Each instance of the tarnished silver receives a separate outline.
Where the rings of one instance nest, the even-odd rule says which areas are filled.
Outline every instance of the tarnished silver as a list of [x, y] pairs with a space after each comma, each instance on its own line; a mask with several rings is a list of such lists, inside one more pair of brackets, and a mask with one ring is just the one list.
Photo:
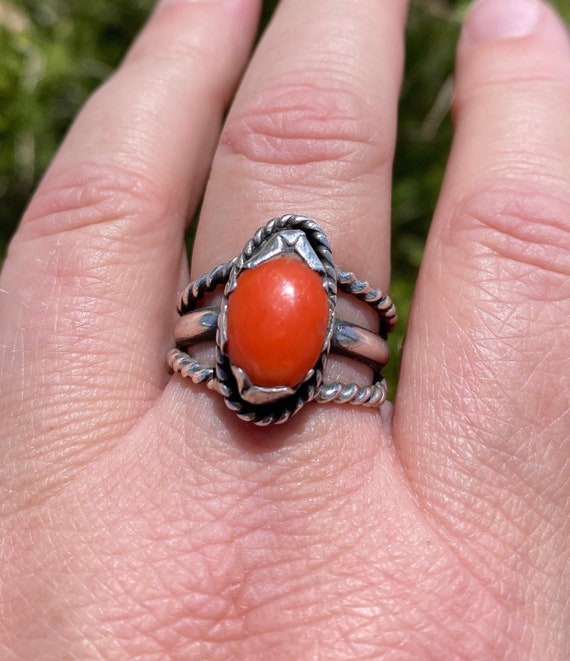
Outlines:
[[[168, 363], [173, 370], [197, 383], [205, 382], [209, 388], [223, 395], [226, 405], [242, 419], [259, 425], [282, 424], [310, 401], [325, 403], [332, 402], [377, 407], [386, 400], [387, 386], [380, 372], [390, 359], [386, 338], [397, 322], [396, 309], [389, 296], [348, 272], [335, 268], [329, 243], [321, 228], [310, 218], [290, 214], [272, 220], [256, 232], [239, 256], [192, 281], [181, 294], [178, 307], [181, 317], [174, 329], [176, 347], [168, 353]], [[227, 354], [227, 310], [228, 300], [236, 286], [241, 273], [285, 254], [293, 254], [320, 275], [327, 297], [329, 312], [327, 328], [321, 351], [316, 363], [296, 386], [263, 387], [253, 383], [243, 369], [232, 364]], [[322, 377], [330, 351], [366, 363], [374, 372], [374, 382], [369, 385], [325, 383]], [[378, 333], [336, 317], [337, 289], [355, 297], [373, 308], [378, 315], [380, 326]], [[215, 366], [204, 365], [187, 351], [194, 345], [216, 339]], [[223, 285], [223, 298], [217, 306], [197, 307], [204, 296]]]
[[[389, 349], [385, 340], [376, 333], [349, 321], [334, 318], [331, 342], [331, 352], [349, 357], [364, 363], [377, 373], [389, 362]], [[215, 341], [218, 325], [220, 306], [209, 306], [192, 311], [182, 316], [176, 324], [174, 330], [174, 339], [178, 347], [188, 347], [202, 342]]]

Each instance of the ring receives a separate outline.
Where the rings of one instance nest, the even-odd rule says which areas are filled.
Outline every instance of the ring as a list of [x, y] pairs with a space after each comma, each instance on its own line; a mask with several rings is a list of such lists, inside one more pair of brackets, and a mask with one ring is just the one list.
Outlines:
[[[282, 424], [309, 402], [327, 403], [331, 402], [378, 407], [386, 400], [387, 386], [381, 372], [390, 358], [386, 339], [397, 323], [396, 309], [389, 296], [335, 266], [328, 240], [319, 225], [305, 216], [289, 214], [271, 220], [257, 231], [237, 257], [216, 267], [189, 284], [180, 296], [178, 306], [180, 318], [174, 329], [175, 348], [169, 351], [167, 361], [172, 370], [221, 394], [227, 406], [241, 419], [259, 425]], [[324, 382], [324, 371], [330, 352], [346, 356], [368, 365], [374, 373], [373, 383], [369, 385]], [[355, 297], [376, 311], [380, 327], [378, 333], [335, 316], [338, 291]], [[205, 365], [189, 353], [192, 346], [215, 340], [215, 366]], [[204, 296], [222, 286], [224, 290], [220, 304], [199, 306]]]

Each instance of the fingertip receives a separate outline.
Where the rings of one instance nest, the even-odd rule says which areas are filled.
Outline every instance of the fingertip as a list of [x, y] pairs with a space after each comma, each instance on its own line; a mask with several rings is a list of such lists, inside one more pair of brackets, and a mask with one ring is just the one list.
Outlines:
[[494, 41], [535, 38], [553, 45], [567, 48], [569, 44], [568, 33], [565, 26], [551, 6], [540, 0], [475, 0], [468, 11], [461, 35], [460, 44], [460, 52]]
[[464, 110], [464, 103], [480, 93], [489, 98], [490, 87], [494, 89], [493, 96], [490, 100], [496, 114], [502, 106], [501, 100], [516, 93], [519, 84], [521, 93], [528, 101], [531, 88], [535, 89], [533, 98], [537, 101], [545, 95], [546, 91], [538, 92], [535, 88], [542, 85], [567, 89], [570, 78], [570, 39], [565, 25], [552, 7], [541, 0], [476, 0], [468, 11], [458, 46], [454, 96], [454, 117]]

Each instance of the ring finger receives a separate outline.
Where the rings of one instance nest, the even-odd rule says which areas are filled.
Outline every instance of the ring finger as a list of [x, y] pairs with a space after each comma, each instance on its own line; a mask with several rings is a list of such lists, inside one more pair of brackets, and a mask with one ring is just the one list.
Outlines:
[[371, 0], [355, 2], [320, 0], [309, 3], [298, 0], [283, 0], [251, 63], [229, 115], [217, 151], [197, 233], [192, 264], [193, 278], [236, 255], [257, 228], [272, 217], [291, 212], [310, 216], [323, 227], [331, 242], [336, 263], [375, 285], [386, 289], [389, 277], [390, 195], [392, 158], [395, 140], [397, 103], [403, 58], [403, 31], [406, 2], [382, 3]]

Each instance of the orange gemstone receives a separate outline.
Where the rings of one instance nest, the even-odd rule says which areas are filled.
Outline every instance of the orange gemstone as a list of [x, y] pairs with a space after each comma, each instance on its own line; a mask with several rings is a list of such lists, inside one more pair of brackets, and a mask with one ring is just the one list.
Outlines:
[[227, 351], [230, 362], [244, 370], [254, 385], [267, 387], [282, 386], [293, 387], [300, 383], [307, 372], [315, 365], [321, 352], [327, 329], [329, 313], [327, 296], [320, 276], [301, 260], [292, 256], [282, 256], [263, 263], [249, 270], [245, 270], [239, 275], [236, 287], [228, 298], [227, 317]]

